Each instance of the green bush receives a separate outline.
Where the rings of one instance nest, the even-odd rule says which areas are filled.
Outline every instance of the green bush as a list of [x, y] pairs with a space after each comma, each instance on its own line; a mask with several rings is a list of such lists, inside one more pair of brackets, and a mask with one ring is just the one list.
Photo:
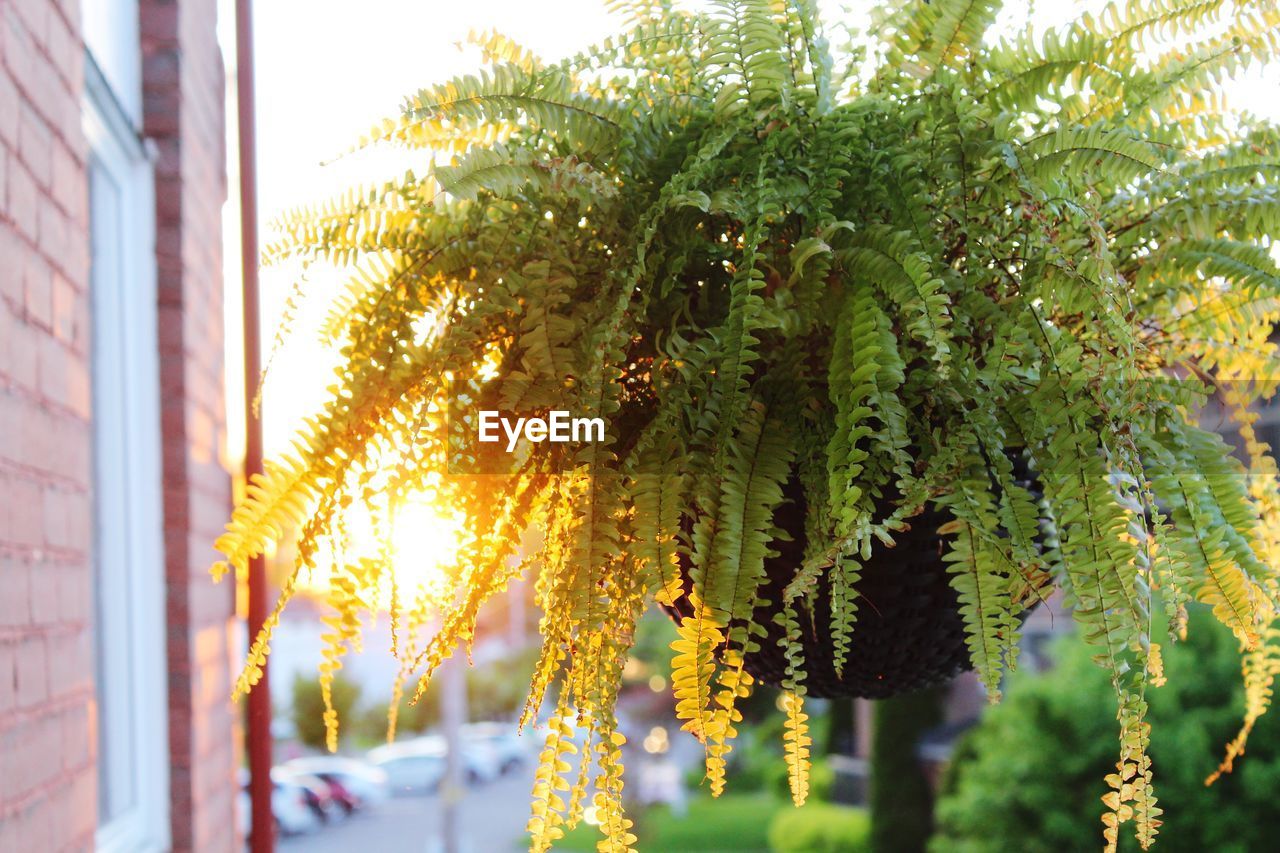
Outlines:
[[[636, 834], [643, 838], [639, 849], [669, 853], [766, 853], [768, 846], [767, 834], [775, 812], [793, 810], [789, 800], [785, 806], [775, 798], [758, 795], [740, 795], [730, 792], [717, 799], [706, 796], [695, 796], [690, 799], [687, 813], [675, 814], [665, 805], [635, 812]], [[582, 823], [554, 846], [557, 851], [596, 852], [600, 834], [597, 829]], [[521, 846], [527, 846], [527, 838]]]
[[[938, 851], [969, 853], [1016, 850], [1026, 853], [1094, 849], [1101, 845], [1102, 774], [1114, 771], [1116, 726], [1113, 691], [1104, 673], [1089, 660], [1091, 652], [1080, 643], [1059, 643], [1057, 667], [1046, 673], [1013, 678], [1003, 703], [991, 709], [959, 746], [937, 810], [938, 829], [931, 848]], [[1233, 637], [1204, 612], [1194, 612], [1187, 641], [1164, 650], [1168, 684], [1150, 691], [1154, 780], [1164, 822], [1155, 849], [1161, 853], [1275, 850], [1275, 828], [1280, 825], [1280, 722], [1269, 715], [1260, 720], [1234, 773], [1205, 788], [1204, 780], [1221, 758], [1223, 747], [1239, 728], [1243, 710], [1239, 657]], [[1138, 850], [1127, 824], [1122, 827], [1121, 850]]]
[[[815, 758], [812, 763], [810, 773], [808, 802], [829, 802], [835, 782], [835, 772], [828, 760], [824, 758]], [[790, 801], [791, 797], [787, 767], [782, 759], [778, 758], [765, 767], [765, 776], [769, 791], [781, 800]]]
[[[755, 719], [754, 725], [742, 728], [729, 758], [728, 783], [730, 791], [737, 794], [767, 792], [788, 802], [791, 798], [783, 747], [784, 716], [776, 707], [776, 693], [771, 690], [758, 690], [750, 698], [759, 700], [753, 708], [747, 702], [743, 708], [744, 718]], [[834, 770], [828, 766], [817, 741], [813, 752], [814, 760], [811, 770], [810, 799], [830, 800], [834, 784]], [[818, 699], [806, 703], [806, 711], [810, 713], [811, 730], [819, 731], [827, 725], [832, 703]], [[689, 767], [685, 784], [694, 790], [705, 784], [705, 769], [699, 764]]]
[[[375, 745], [385, 742], [388, 729], [389, 698], [367, 702], [348, 720], [344, 717], [343, 730], [362, 745]], [[407, 737], [418, 735], [439, 724], [439, 702], [434, 690], [430, 690], [417, 704], [410, 704], [411, 691], [406, 691], [400, 700], [396, 727], [397, 737]]]
[[871, 825], [869, 814], [862, 809], [819, 802], [812, 802], [800, 808], [784, 808], [775, 813], [767, 834], [772, 853], [867, 853], [872, 849], [870, 841]]

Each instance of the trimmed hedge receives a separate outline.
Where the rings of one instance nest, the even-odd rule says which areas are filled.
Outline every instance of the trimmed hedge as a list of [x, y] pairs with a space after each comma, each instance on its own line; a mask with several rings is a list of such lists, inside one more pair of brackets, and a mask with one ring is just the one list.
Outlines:
[[768, 837], [771, 853], [871, 853], [871, 822], [868, 813], [863, 809], [818, 802], [811, 802], [800, 808], [784, 808], [776, 813], [769, 827]]

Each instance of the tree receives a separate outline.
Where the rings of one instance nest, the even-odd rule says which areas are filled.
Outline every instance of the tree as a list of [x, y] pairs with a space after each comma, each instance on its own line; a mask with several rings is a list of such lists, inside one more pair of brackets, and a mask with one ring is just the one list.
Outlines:
[[331, 683], [331, 696], [327, 706], [319, 682], [314, 678], [298, 673], [293, 677], [291, 716], [298, 739], [303, 744], [316, 749], [325, 749], [327, 741], [326, 708], [330, 707], [344, 717], [350, 718], [359, 702], [361, 690], [358, 684], [340, 675], [336, 676]]
[[[1086, 648], [1067, 640], [1056, 645], [1056, 665], [1045, 673], [1014, 677], [1004, 703], [988, 712], [957, 749], [937, 810], [939, 830], [932, 848], [939, 851], [1054, 851], [1087, 849], [1093, 843], [1093, 817], [1105, 788], [1097, 782], [1112, 763], [1113, 694], [1104, 674], [1093, 665]], [[1238, 730], [1243, 704], [1237, 644], [1202, 608], [1196, 608], [1186, 642], [1173, 645], [1166, 653], [1167, 684], [1151, 692], [1152, 758], [1159, 773], [1167, 821], [1159, 844], [1164, 851], [1255, 851], [1273, 848], [1276, 827], [1280, 825], [1280, 727], [1269, 717], [1260, 721], [1236, 770], [1206, 787], [1205, 780], [1214, 770], [1222, 745]]]
[[933, 793], [917, 753], [922, 733], [942, 722], [944, 690], [934, 688], [880, 701], [875, 703], [869, 799], [872, 849], [889, 853], [910, 853], [924, 850], [932, 831]]

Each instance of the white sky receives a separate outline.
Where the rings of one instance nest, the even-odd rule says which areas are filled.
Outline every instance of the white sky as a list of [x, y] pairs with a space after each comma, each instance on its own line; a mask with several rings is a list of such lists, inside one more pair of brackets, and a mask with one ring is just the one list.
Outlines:
[[[398, 174], [405, 166], [374, 156], [353, 156], [326, 167], [320, 164], [343, 151], [380, 119], [395, 114], [404, 95], [480, 65], [477, 51], [458, 49], [470, 30], [497, 29], [547, 59], [557, 59], [593, 44], [620, 28], [605, 11], [601, 0], [468, 0], [257, 0], [255, 4], [255, 55], [257, 67], [259, 205], [263, 244], [270, 240], [269, 223], [281, 211], [338, 194], [349, 186]], [[318, 408], [332, 377], [333, 356], [315, 343], [314, 328], [325, 313], [324, 305], [340, 279], [314, 280], [314, 290], [285, 347], [275, 355], [264, 399], [265, 435], [268, 455], [285, 448], [300, 417]], [[233, 459], [242, 449], [238, 395], [240, 366], [235, 362], [239, 324], [239, 258], [234, 136], [234, 91], [229, 91], [228, 110], [232, 163], [225, 225], [227, 282], [229, 451]], [[1265, 81], [1257, 74], [1231, 92], [1239, 104], [1280, 122], [1280, 69], [1272, 67]], [[264, 269], [261, 280], [264, 343], [269, 347], [293, 281], [290, 269]], [[1049, 26], [1098, 3], [1041, 2], [1034, 17], [1038, 27]], [[219, 29], [230, 71], [234, 69], [232, 2], [221, 0]], [[829, 21], [842, 13], [840, 2], [821, 2]], [[1013, 11], [1011, 22], [1026, 19]]]

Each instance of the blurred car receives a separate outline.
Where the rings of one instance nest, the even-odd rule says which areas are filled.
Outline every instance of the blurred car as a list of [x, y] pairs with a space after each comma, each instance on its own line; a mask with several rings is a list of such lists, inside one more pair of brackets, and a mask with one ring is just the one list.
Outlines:
[[313, 775], [327, 782], [334, 791], [335, 797], [348, 813], [384, 802], [390, 795], [390, 785], [387, 772], [362, 760], [336, 755], [319, 755], [299, 758], [285, 762], [282, 766], [290, 771]]
[[[322, 821], [310, 804], [306, 788], [283, 778], [277, 781], [273, 772], [271, 807], [276, 832], [285, 835], [298, 835], [314, 831], [321, 826]], [[238, 812], [241, 831], [247, 837], [251, 827], [251, 805], [248, 790], [249, 773], [242, 769], [240, 773], [241, 790], [238, 795]]]
[[279, 831], [287, 835], [293, 835], [311, 832], [319, 828], [322, 822], [320, 817], [310, 803], [308, 792], [305, 787], [286, 781], [277, 783], [273, 779], [272, 810]]
[[396, 795], [428, 793], [437, 789], [445, 773], [445, 751], [442, 744], [437, 751], [422, 744], [398, 743], [370, 750], [369, 761], [386, 775], [390, 791]]
[[[418, 773], [427, 768], [428, 763], [420, 759], [430, 758], [439, 762], [439, 774], [433, 781], [429, 790], [433, 790], [443, 776], [447, 752], [447, 745], [445, 739], [436, 735], [426, 735], [375, 748], [368, 753], [369, 760], [386, 771], [390, 777], [393, 790], [400, 788], [397, 782], [397, 773], [412, 782]], [[464, 737], [462, 756], [465, 778], [468, 784], [487, 783], [500, 777], [502, 773], [501, 765], [497, 754], [488, 743], [472, 742]], [[416, 763], [403, 760], [409, 758], [419, 759]]]
[[531, 759], [535, 747], [531, 739], [520, 735], [512, 725], [493, 722], [478, 722], [463, 727], [463, 740], [473, 749], [486, 749], [491, 753], [501, 774], [507, 774], [526, 765]]
[[343, 809], [329, 784], [319, 777], [286, 769], [282, 767], [272, 767], [271, 774], [273, 783], [296, 786], [303, 789], [308, 806], [320, 821], [326, 823], [334, 821], [343, 815]]
[[346, 815], [350, 815], [363, 806], [359, 797], [344, 784], [340, 778], [319, 776], [329, 787], [334, 799], [339, 803]]

